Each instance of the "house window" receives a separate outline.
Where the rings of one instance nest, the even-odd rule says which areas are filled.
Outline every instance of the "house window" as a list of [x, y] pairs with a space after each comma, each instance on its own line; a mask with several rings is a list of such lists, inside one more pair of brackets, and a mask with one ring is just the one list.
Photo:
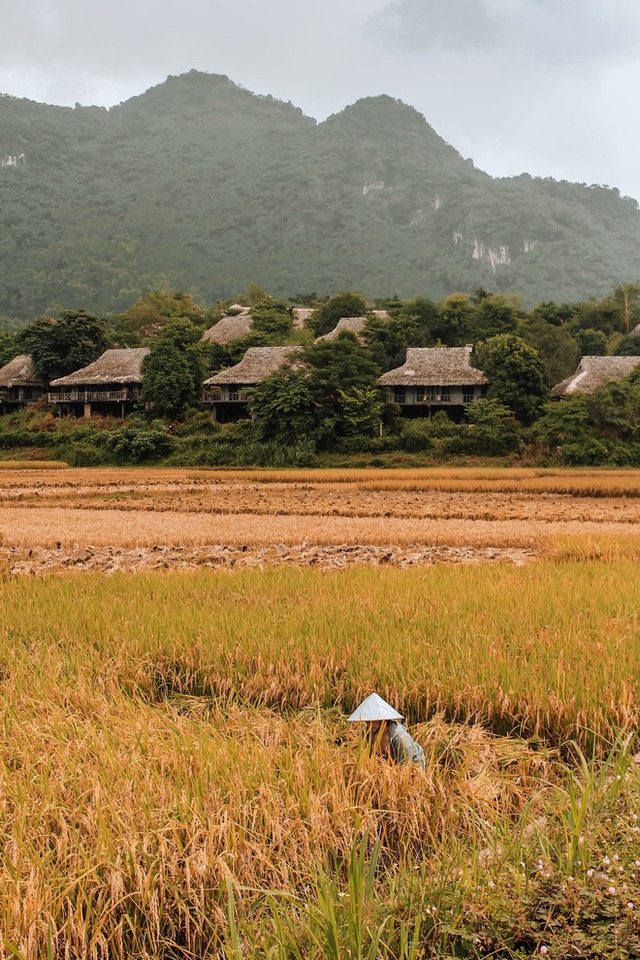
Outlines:
[[474, 390], [473, 386], [467, 386], [463, 388], [463, 403], [468, 404], [474, 401]]
[[393, 397], [394, 395], [394, 402], [397, 404], [406, 404], [406, 391], [404, 387], [395, 387]]
[[441, 391], [441, 402], [449, 402], [451, 399], [451, 391], [449, 386], [442, 386]]
[[440, 397], [440, 386], [429, 386], [428, 391], [428, 398], [430, 402], [435, 402], [439, 401]]
[[425, 387], [416, 387], [416, 403], [424, 403], [425, 399]]

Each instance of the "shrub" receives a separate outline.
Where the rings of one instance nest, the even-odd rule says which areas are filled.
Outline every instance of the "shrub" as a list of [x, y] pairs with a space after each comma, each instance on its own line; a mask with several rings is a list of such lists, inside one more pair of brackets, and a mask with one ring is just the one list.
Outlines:
[[127, 426], [121, 430], [108, 435], [106, 441], [107, 448], [113, 452], [120, 463], [138, 463], [163, 458], [170, 454], [173, 446], [172, 439], [165, 431], [158, 429], [138, 429], [131, 426]]

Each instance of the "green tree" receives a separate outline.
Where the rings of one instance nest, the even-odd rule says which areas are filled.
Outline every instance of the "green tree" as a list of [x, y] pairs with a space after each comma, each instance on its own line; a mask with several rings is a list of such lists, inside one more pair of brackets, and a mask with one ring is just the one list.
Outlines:
[[601, 331], [607, 338], [615, 333], [626, 333], [624, 302], [611, 296], [598, 301], [593, 301], [577, 305], [575, 313], [570, 325], [572, 333], [576, 336], [579, 331], [594, 330]]
[[139, 401], [150, 408], [151, 415], [172, 419], [180, 415], [196, 398], [192, 367], [186, 355], [168, 339], [159, 339], [143, 362], [143, 373], [144, 379]]
[[471, 342], [475, 343], [493, 336], [515, 332], [518, 324], [518, 311], [513, 299], [504, 296], [491, 294], [483, 296], [474, 307], [471, 334]]
[[352, 434], [355, 421], [372, 423], [373, 413], [373, 403], [370, 391], [377, 391], [376, 381], [381, 372], [379, 367], [353, 337], [345, 335], [334, 340], [322, 341], [307, 348], [304, 355], [310, 369], [308, 383], [312, 398], [317, 411], [319, 440], [330, 446], [333, 437]]
[[319, 337], [331, 331], [337, 324], [338, 320], [345, 317], [364, 316], [367, 309], [366, 302], [362, 295], [356, 292], [339, 292], [320, 304], [309, 319], [308, 324], [315, 336]]
[[474, 401], [466, 408], [465, 414], [468, 425], [464, 441], [470, 452], [488, 456], [498, 456], [517, 451], [523, 444], [521, 429], [511, 410], [495, 398], [482, 398]]
[[408, 301], [401, 311], [392, 316], [387, 320], [371, 316], [367, 321], [365, 329], [365, 337], [368, 349], [376, 363], [385, 371], [397, 367], [404, 362], [407, 348], [430, 346], [434, 341], [434, 330], [440, 321], [436, 305], [422, 298], [417, 298], [412, 301]]
[[0, 366], [3, 366], [20, 353], [19, 352], [16, 336], [10, 332], [0, 329]]
[[109, 344], [106, 322], [85, 310], [67, 311], [61, 313], [59, 319], [41, 318], [34, 321], [22, 330], [16, 338], [18, 346], [26, 353], [30, 353], [38, 376], [47, 381], [69, 374], [89, 364], [104, 352]]
[[640, 356], [640, 335], [633, 334], [624, 338], [618, 345], [615, 350], [615, 355], [620, 356]]
[[576, 305], [572, 304], [558, 304], [552, 301], [545, 301], [536, 306], [531, 312], [531, 318], [534, 320], [540, 320], [550, 325], [558, 327], [562, 326], [570, 322], [573, 318], [576, 311]]
[[539, 442], [552, 446], [560, 446], [565, 443], [584, 443], [593, 432], [593, 424], [588, 407], [587, 396], [583, 395], [577, 395], [556, 401], [549, 402], [544, 409], [543, 415], [535, 425], [535, 436]]
[[438, 306], [440, 323], [434, 332], [442, 343], [448, 346], [461, 346], [470, 342], [474, 329], [475, 310], [474, 305], [468, 295], [460, 293], [455, 293], [440, 302]]
[[479, 346], [474, 358], [474, 364], [483, 371], [489, 382], [487, 397], [498, 400], [512, 411], [520, 422], [530, 425], [540, 415], [548, 395], [548, 382], [543, 364], [537, 352], [521, 338], [513, 334], [503, 334], [491, 338]]
[[533, 316], [523, 321], [519, 328], [519, 333], [527, 343], [537, 351], [545, 367], [548, 383], [554, 385], [572, 374], [575, 370], [579, 357], [578, 344], [566, 326], [553, 325]]
[[286, 341], [293, 331], [293, 325], [291, 309], [285, 302], [276, 300], [270, 297], [265, 297], [250, 310], [254, 320], [252, 331], [266, 336], [270, 345], [280, 345]]
[[311, 391], [305, 371], [285, 369], [270, 376], [248, 392], [250, 410], [253, 429], [259, 441], [276, 441], [288, 446], [303, 438], [313, 436], [316, 425], [315, 410]]
[[581, 356], [605, 356], [607, 353], [607, 336], [600, 330], [588, 328], [575, 331], [575, 338]]
[[338, 401], [340, 409], [339, 423], [343, 434], [347, 436], [373, 436], [378, 429], [381, 420], [384, 403], [379, 389], [369, 386], [351, 387], [347, 390], [338, 390]]
[[157, 336], [170, 321], [176, 319], [185, 319], [200, 327], [202, 332], [207, 322], [207, 312], [195, 302], [191, 294], [181, 290], [174, 291], [166, 285], [157, 290], [148, 291], [123, 313], [116, 316], [112, 322], [114, 337], [124, 346], [135, 346]]

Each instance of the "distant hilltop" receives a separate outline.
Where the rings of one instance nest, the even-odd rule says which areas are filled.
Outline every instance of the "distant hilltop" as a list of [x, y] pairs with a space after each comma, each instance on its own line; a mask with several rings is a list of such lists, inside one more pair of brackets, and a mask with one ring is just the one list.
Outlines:
[[356, 288], [368, 296], [423, 294], [433, 298], [480, 287], [521, 296], [525, 306], [548, 299], [574, 301], [602, 295], [614, 285], [640, 279], [640, 215], [636, 202], [613, 189], [523, 176], [491, 179], [444, 141], [416, 110], [388, 96], [365, 98], [319, 124], [290, 103], [244, 91], [226, 77], [190, 71], [113, 108], [48, 106], [8, 96], [0, 96], [0, 177], [2, 232], [0, 236], [0, 316], [23, 318], [80, 306], [108, 314], [125, 308], [141, 292], [165, 281], [210, 302], [235, 295], [252, 281], [281, 296]]

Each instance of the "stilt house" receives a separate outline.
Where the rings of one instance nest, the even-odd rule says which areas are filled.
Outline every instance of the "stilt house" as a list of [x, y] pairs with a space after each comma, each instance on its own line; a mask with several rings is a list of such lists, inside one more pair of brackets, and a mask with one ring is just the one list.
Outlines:
[[613, 381], [622, 379], [632, 373], [640, 363], [640, 356], [620, 356], [616, 357], [602, 356], [584, 356], [581, 360], [575, 373], [552, 388], [551, 397], [555, 399], [583, 394], [591, 394], [601, 387]]
[[18, 355], [0, 369], [0, 406], [2, 414], [13, 411], [18, 407], [34, 403], [41, 399], [46, 391], [46, 383], [37, 377], [31, 355]]
[[450, 348], [407, 348], [405, 365], [384, 374], [377, 382], [386, 388], [389, 401], [398, 404], [402, 415], [409, 418], [430, 417], [434, 412], [445, 410], [454, 420], [462, 419], [466, 405], [486, 395], [487, 379], [481, 371], [471, 366], [470, 359], [473, 347], [469, 346]]
[[57, 405], [64, 414], [91, 416], [94, 412], [124, 418], [130, 413], [138, 399], [143, 380], [142, 364], [149, 352], [149, 347], [138, 348], [108, 349], [97, 360], [85, 367], [66, 376], [52, 381], [49, 390], [49, 402]]
[[301, 353], [303, 348], [298, 346], [281, 346], [277, 347], [250, 347], [239, 364], [218, 373], [204, 381], [202, 401], [211, 405], [213, 418], [222, 423], [232, 422], [247, 416], [247, 388], [254, 386], [292, 361]]

